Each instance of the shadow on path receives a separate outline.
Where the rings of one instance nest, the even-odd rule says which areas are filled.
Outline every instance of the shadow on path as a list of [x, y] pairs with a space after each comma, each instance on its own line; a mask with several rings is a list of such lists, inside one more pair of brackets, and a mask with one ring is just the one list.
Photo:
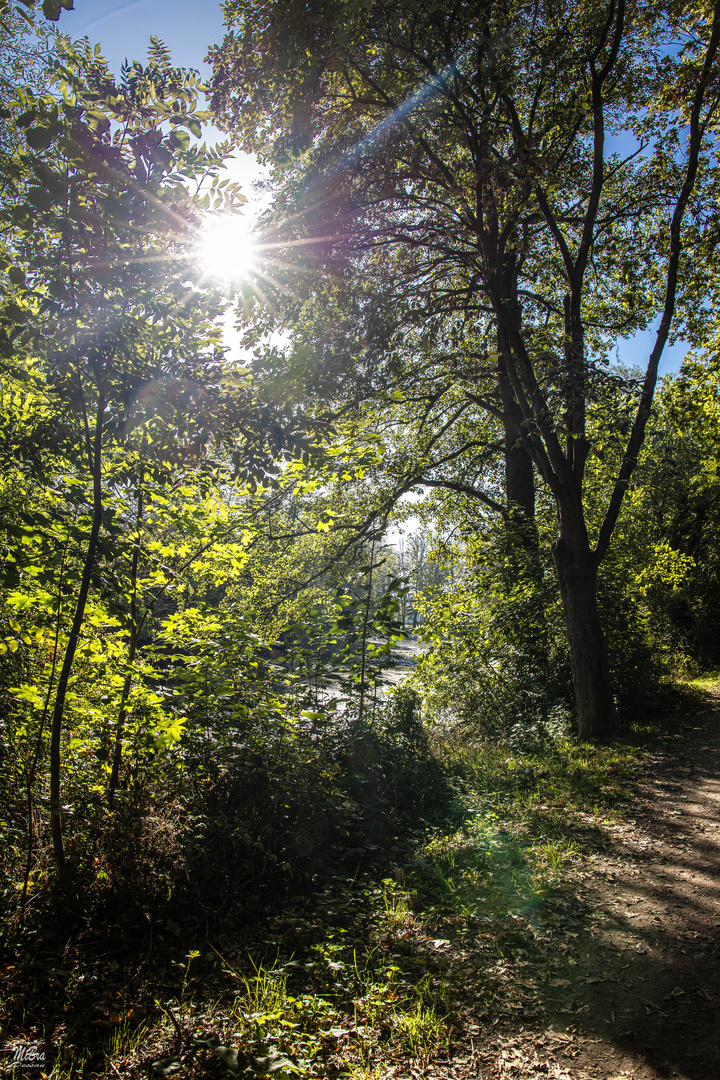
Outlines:
[[587, 1036], [567, 1075], [575, 1077], [632, 1077], [641, 1080], [670, 1077], [682, 1080], [718, 1080], [720, 1076], [720, 697], [714, 697], [702, 719], [651, 760], [635, 812], [614, 829], [612, 848], [595, 858], [590, 873], [566, 910], [554, 945], [565, 950], [566, 966], [537, 987], [556, 1026], [566, 1025]]

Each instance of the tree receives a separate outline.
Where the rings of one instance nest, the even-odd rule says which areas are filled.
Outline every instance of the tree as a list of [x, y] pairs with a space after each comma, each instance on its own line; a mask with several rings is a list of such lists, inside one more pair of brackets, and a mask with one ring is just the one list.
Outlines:
[[[232, 30], [214, 51], [214, 106], [227, 126], [276, 170], [274, 229], [263, 238], [287, 264], [282, 286], [294, 292], [310, 266], [332, 268], [338, 288], [359, 299], [349, 308], [344, 365], [336, 367], [335, 394], [342, 398], [347, 365], [382, 357], [367, 382], [381, 394], [411, 378], [429, 355], [440, 372], [434, 401], [455, 396], [458, 416], [449, 408], [446, 424], [464, 423], [480, 408], [503, 423], [508, 451], [521, 446], [554, 499], [559, 523], [552, 555], [564, 608], [580, 736], [607, 735], [614, 725], [613, 691], [597, 599], [597, 570], [608, 549], [645, 434], [660, 361], [672, 324], [685, 269], [702, 245], [707, 222], [702, 206], [714, 184], [712, 151], [705, 142], [717, 118], [718, 7], [658, 7], [618, 0], [597, 4], [459, 3], [447, 9], [427, 0], [361, 6], [228, 0], [224, 12]], [[606, 379], [609, 345], [645, 326], [659, 313], [660, 319], [615, 482], [594, 536], [589, 531], [583, 480], [594, 437], [587, 410]], [[303, 269], [293, 269], [289, 256], [303, 243]], [[624, 154], [613, 152], [609, 136], [630, 147]], [[368, 300], [368, 294], [382, 282], [386, 291]], [[281, 289], [272, 298], [283, 309]]]
[[626, 547], [641, 548], [639, 559], [635, 554], [634, 584], [646, 612], [657, 650], [675, 667], [716, 669], [720, 658], [720, 566], [718, 562], [720, 520], [718, 494], [720, 454], [720, 381], [716, 356], [711, 355], [703, 363], [697, 358], [687, 358], [678, 377], [664, 380], [638, 470], [638, 483], [631, 494], [632, 508], [629, 520], [618, 527]]
[[[202, 277], [193, 253], [203, 214], [217, 208], [236, 213], [244, 197], [220, 178], [224, 152], [191, 144], [190, 135], [201, 136], [198, 75], [173, 67], [163, 43], [153, 40], [147, 65], [127, 65], [116, 83], [99, 51], [59, 41], [47, 93], [20, 87], [10, 109], [23, 143], [12, 162], [13, 197], [4, 211], [12, 260], [0, 315], [5, 374], [30, 386], [36, 398], [45, 398], [61, 437], [60, 445], [47, 446], [58, 488], [68, 490], [83, 548], [68, 630], [58, 635], [61, 656], [47, 689], [50, 721], [50, 814], [57, 871], [63, 891], [73, 907], [79, 906], [64, 851], [61, 800], [63, 725], [72, 676], [93, 593], [101, 589], [103, 562], [121, 571], [124, 549], [130, 547], [126, 579], [118, 583], [116, 604], [128, 636], [127, 668], [116, 728], [111, 791], [116, 786], [130, 682], [143, 615], [137, 577], [147, 487], [172, 484], [172, 476], [193, 462], [206, 473], [206, 489], [234, 472], [255, 484], [278, 453], [291, 452], [276, 416], [271, 417], [238, 371], [225, 360], [217, 320], [225, 301]], [[121, 498], [124, 484], [136, 493], [132, 510]], [[224, 444], [225, 461], [216, 456]]]

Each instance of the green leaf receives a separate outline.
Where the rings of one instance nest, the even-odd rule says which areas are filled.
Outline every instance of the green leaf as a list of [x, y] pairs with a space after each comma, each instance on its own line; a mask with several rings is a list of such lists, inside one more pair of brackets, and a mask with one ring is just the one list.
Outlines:
[[7, 688], [12, 693], [21, 700], [25, 701], [33, 707], [38, 709], [42, 708], [43, 702], [43, 698], [36, 687], [31, 684], [23, 684], [20, 686]]
[[49, 210], [52, 206], [54, 201], [50, 191], [46, 188], [30, 188], [27, 193], [28, 201], [41, 210]]
[[88, 110], [85, 115], [86, 122], [92, 131], [99, 134], [105, 134], [110, 128], [110, 121], [106, 114], [98, 110]]
[[31, 108], [18, 117], [15, 122], [16, 126], [22, 128], [27, 127], [37, 118], [37, 111], [33, 108]]
[[49, 147], [52, 137], [52, 130], [47, 126], [38, 126], [29, 129], [26, 134], [27, 143], [33, 149], [37, 151], [45, 150]]
[[231, 1070], [232, 1072], [237, 1073], [239, 1066], [238, 1056], [239, 1052], [237, 1049], [221, 1045], [215, 1046], [215, 1052], [227, 1069]]
[[18, 568], [13, 564], [7, 564], [5, 568], [4, 573], [0, 574], [0, 584], [6, 589], [14, 588], [20, 582], [20, 576]]
[[43, 0], [42, 10], [45, 18], [51, 21], [58, 21], [61, 11], [66, 5], [59, 0]]
[[17, 324], [22, 324], [27, 320], [28, 314], [27, 309], [21, 307], [17, 303], [11, 302], [4, 309], [3, 314], [13, 322]]
[[189, 145], [189, 136], [187, 132], [175, 129], [170, 134], [168, 138], [168, 142], [172, 148], [184, 151], [188, 149]]
[[300, 1071], [293, 1063], [290, 1059], [280, 1054], [275, 1053], [263, 1058], [251, 1058], [252, 1067], [261, 1075], [267, 1075], [276, 1073], [281, 1071], [285, 1071], [296, 1074]]
[[195, 1041], [197, 1045], [206, 1046], [214, 1050], [218, 1047], [222, 1045], [219, 1037], [215, 1034], [212, 1034], [206, 1038], [197, 1038]]
[[10, 212], [10, 217], [14, 225], [21, 228], [29, 229], [32, 225], [33, 220], [32, 211], [30, 207], [26, 205], [15, 205]]

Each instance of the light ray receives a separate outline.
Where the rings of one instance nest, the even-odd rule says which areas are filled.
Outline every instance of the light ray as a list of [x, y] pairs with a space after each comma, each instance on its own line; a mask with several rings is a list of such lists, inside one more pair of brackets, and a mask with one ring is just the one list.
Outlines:
[[274, 316], [279, 318], [279, 313], [269, 296], [261, 288], [256, 279], [249, 282], [249, 286], [252, 292], [257, 298]]
[[366, 149], [379, 143], [386, 134], [396, 125], [405, 122], [412, 112], [434, 95], [445, 90], [452, 76], [457, 73], [456, 64], [451, 64], [441, 71], [433, 75], [417, 90], [411, 94], [385, 118], [374, 126], [368, 133], [359, 139], [351, 149], [340, 160], [335, 168], [327, 176], [339, 171], [362, 155]]

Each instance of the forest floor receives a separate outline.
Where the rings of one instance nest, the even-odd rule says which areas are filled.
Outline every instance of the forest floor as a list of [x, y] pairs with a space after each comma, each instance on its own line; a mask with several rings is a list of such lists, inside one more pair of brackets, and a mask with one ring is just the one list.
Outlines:
[[549, 898], [536, 925], [541, 955], [522, 963], [522, 978], [515, 969], [507, 981], [521, 992], [499, 1016], [491, 1012], [481, 1015], [470, 1001], [465, 1012], [467, 1036], [455, 1043], [452, 1066], [432, 1074], [453, 1077], [551, 1077], [557, 1080], [650, 1080], [672, 1077], [681, 1080], [717, 1080], [720, 1075], [720, 693], [716, 690], [703, 710], [678, 733], [646, 755], [643, 779], [635, 785], [635, 798], [602, 837], [587, 838], [590, 857], [561, 897]]
[[[498, 793], [498, 773], [482, 793], [464, 791], [466, 815], [459, 829], [425, 831], [392, 876], [328, 889], [319, 897], [298, 896], [264, 917], [180, 925], [168, 920], [137, 936], [120, 922], [17, 945], [0, 975], [0, 1032], [6, 1053], [0, 1072], [12, 1073], [12, 1049], [47, 1040], [56, 1079], [155, 1076], [334, 1077], [344, 1073], [349, 1079], [526, 1080], [717, 1080], [720, 1075], [720, 691], [717, 687], [700, 706], [659, 726], [659, 736], [622, 754], [609, 748], [595, 789], [603, 793], [604, 805], [593, 804], [593, 783], [574, 802], [561, 788], [562, 780], [601, 759], [604, 750], [557, 764], [557, 775], [527, 768], [527, 784]], [[522, 870], [532, 852], [543, 861], [544, 872]], [[435, 886], [413, 889], [432, 864]], [[14, 1076], [41, 1076], [44, 1072], [16, 1066]]]

